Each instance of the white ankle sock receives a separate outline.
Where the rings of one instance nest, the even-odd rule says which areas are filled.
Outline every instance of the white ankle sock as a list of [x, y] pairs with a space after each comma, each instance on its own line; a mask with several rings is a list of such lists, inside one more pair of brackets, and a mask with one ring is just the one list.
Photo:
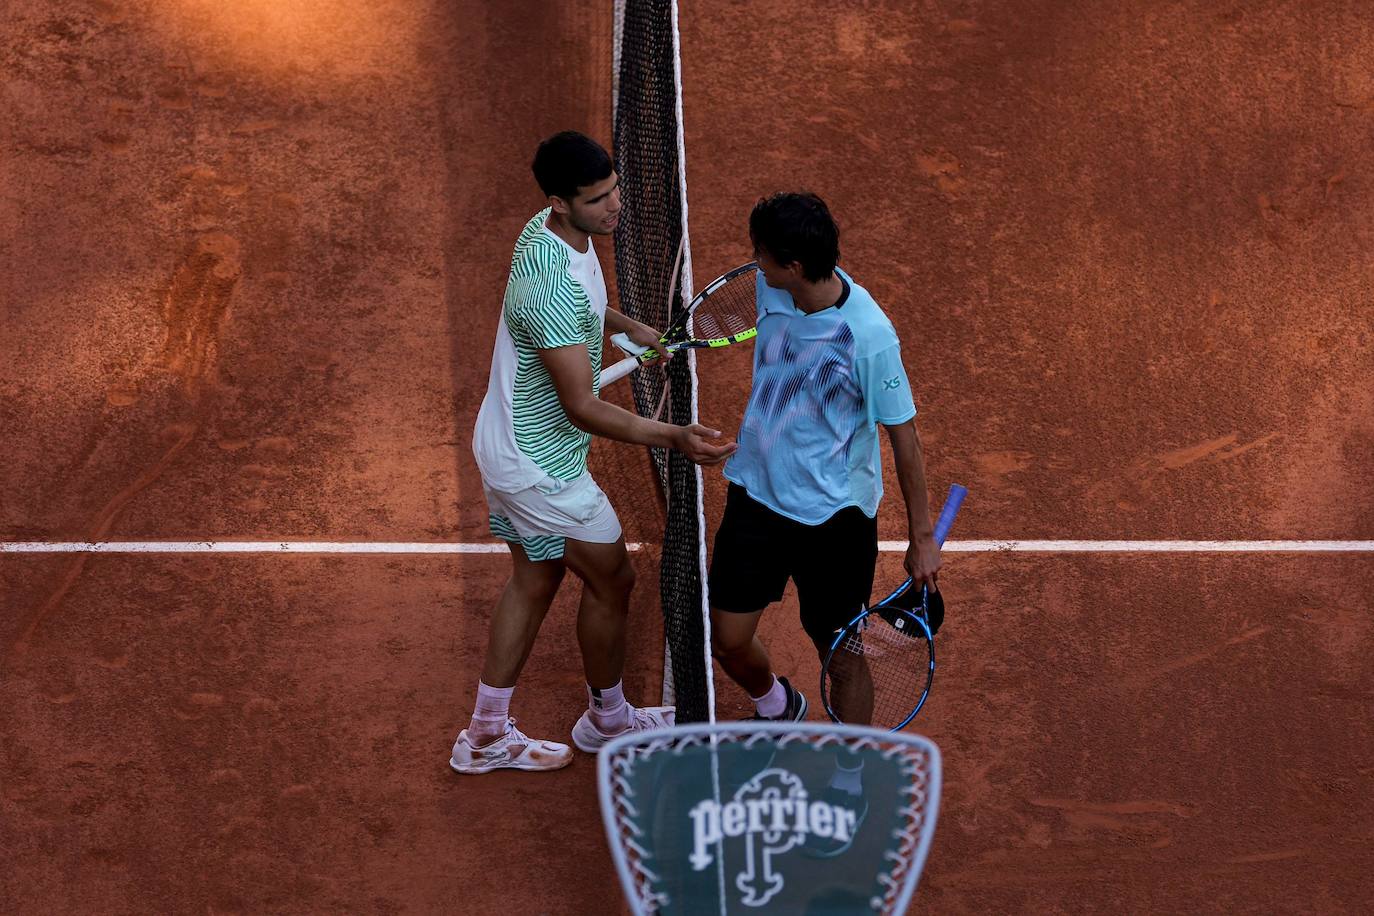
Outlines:
[[469, 728], [470, 739], [476, 744], [484, 744], [504, 734], [509, 716], [509, 706], [515, 687], [497, 688], [487, 685], [479, 680], [477, 700]]
[[787, 690], [777, 677], [773, 675], [773, 681], [769, 690], [761, 697], [751, 698], [754, 702], [759, 715], [768, 718], [776, 718], [782, 715], [786, 711], [787, 701]]
[[623, 682], [619, 681], [610, 688], [597, 689], [588, 684], [589, 712], [593, 723], [603, 734], [613, 734], [624, 730], [630, 723], [630, 708], [625, 700], [623, 692]]

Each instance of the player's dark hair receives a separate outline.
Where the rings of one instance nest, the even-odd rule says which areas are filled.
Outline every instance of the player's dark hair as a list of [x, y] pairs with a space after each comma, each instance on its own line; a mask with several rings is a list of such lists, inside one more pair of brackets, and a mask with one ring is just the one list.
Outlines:
[[571, 202], [577, 195], [579, 190], [610, 177], [613, 167], [611, 157], [599, 143], [576, 131], [563, 131], [544, 140], [539, 146], [532, 164], [535, 179], [546, 196], [556, 196]]
[[813, 282], [824, 280], [832, 274], [839, 259], [839, 230], [826, 205], [818, 196], [810, 193], [779, 192], [759, 201], [751, 212], [749, 225], [751, 239], [756, 248], [762, 248], [782, 266], [795, 262], [801, 263], [804, 277]]

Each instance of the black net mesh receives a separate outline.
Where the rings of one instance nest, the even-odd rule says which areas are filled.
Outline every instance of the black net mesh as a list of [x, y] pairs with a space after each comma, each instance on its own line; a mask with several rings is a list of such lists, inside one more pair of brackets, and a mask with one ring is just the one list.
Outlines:
[[[622, 0], [617, 6], [617, 100], [614, 129], [614, 147], [624, 209], [615, 234], [615, 256], [620, 305], [625, 313], [662, 330], [685, 305], [676, 272], [688, 263], [683, 224], [683, 170], [679, 155], [678, 93], [676, 71], [677, 41], [673, 0]], [[707, 721], [711, 713], [700, 559], [703, 534], [699, 520], [700, 482], [694, 467], [680, 452], [650, 449], [667, 504], [660, 571], [660, 586], [666, 639], [665, 690], [676, 704], [678, 722]], [[688, 358], [678, 358], [663, 366], [651, 363], [631, 377], [636, 408], [641, 414], [682, 425], [693, 421], [693, 378]]]

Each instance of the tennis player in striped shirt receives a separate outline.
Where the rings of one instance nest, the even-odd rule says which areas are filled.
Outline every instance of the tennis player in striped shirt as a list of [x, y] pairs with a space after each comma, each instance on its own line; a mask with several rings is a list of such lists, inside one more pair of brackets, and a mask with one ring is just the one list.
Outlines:
[[625, 700], [622, 685], [626, 621], [634, 576], [616, 513], [586, 468], [593, 435], [629, 443], [676, 448], [698, 464], [717, 464], [735, 451], [735, 444], [718, 444], [719, 432], [699, 425], [679, 426], [650, 420], [598, 399], [604, 333], [625, 332], [633, 342], [662, 350], [658, 331], [607, 307], [607, 292], [591, 236], [612, 234], [620, 216], [621, 198], [611, 158], [598, 143], [577, 132], [563, 132], [541, 143], [532, 170], [550, 205], [530, 220], [516, 242], [493, 353], [490, 382], [474, 430], [473, 449], [482, 476], [493, 534], [509, 543], [514, 572], [495, 608], [473, 716], [454, 744], [449, 765], [459, 773], [483, 773], [499, 769], [552, 770], [569, 764], [572, 752], [566, 744], [527, 737], [508, 714], [515, 684], [543, 619], [568, 569], [584, 582], [577, 629], [587, 686], [588, 708], [572, 728], [573, 744], [591, 753], [620, 733], [674, 724], [672, 707], [635, 708]]

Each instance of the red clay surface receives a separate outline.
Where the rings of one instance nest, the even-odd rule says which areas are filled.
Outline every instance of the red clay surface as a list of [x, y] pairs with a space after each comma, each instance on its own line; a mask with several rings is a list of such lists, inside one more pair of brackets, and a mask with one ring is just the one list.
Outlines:
[[[1372, 315], [1374, 28], [1352, 8], [1258, 4], [910, 3], [867, 5], [691, 3], [681, 16], [694, 260], [698, 285], [747, 255], [744, 218], [758, 195], [801, 184], [826, 196], [842, 223], [845, 265], [887, 306], [907, 346], [933, 488], [958, 480], [972, 489], [956, 538], [1374, 538], [1374, 321]], [[468, 450], [513, 236], [540, 203], [526, 166], [538, 138], [568, 126], [610, 139], [610, 11], [602, 4], [144, 2], [11, 2], [0, 36], [0, 539], [487, 540], [479, 480]], [[0, 573], [0, 912], [608, 912], [618, 898], [585, 756], [561, 774], [456, 778], [444, 764], [449, 742], [468, 714], [489, 614], [508, 562], [499, 555], [435, 558], [3, 556]], [[948, 556], [944, 580], [951, 607], [933, 698], [916, 725], [943, 747], [947, 778], [939, 829], [914, 910], [925, 912], [1363, 912], [1374, 895], [1371, 562], [1360, 556]], [[571, 589], [552, 613], [515, 700], [522, 728], [560, 738], [581, 704]], [[592, 466], [620, 507], [631, 540], [655, 540], [661, 520], [629, 497], [651, 485], [642, 454], [601, 442]], [[638, 698], [658, 691], [653, 552], [644, 553], [628, 688]], [[738, 424], [748, 352], [712, 354], [702, 416], [729, 431]], [[780, 665], [814, 679], [788, 602], [764, 624]], [[881, 536], [904, 537], [892, 484]], [[722, 685], [722, 714], [743, 712], [739, 691]], [[710, 472], [708, 516], [718, 518], [723, 486]], [[899, 577], [899, 557], [883, 556], [880, 582]]]

